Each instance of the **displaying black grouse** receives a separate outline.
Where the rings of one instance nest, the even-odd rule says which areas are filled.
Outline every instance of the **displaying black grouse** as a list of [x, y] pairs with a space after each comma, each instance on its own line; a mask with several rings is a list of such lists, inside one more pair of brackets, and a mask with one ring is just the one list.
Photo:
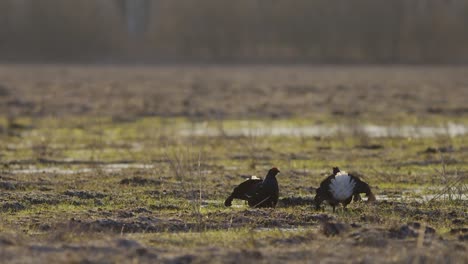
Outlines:
[[232, 200], [235, 199], [246, 200], [250, 207], [260, 208], [261, 207], [275, 207], [278, 201], [279, 195], [279, 186], [277, 181], [276, 176], [280, 171], [275, 167], [269, 170], [264, 180], [260, 178], [253, 176], [236, 187], [234, 189], [231, 195], [227, 198], [225, 202], [225, 206], [232, 206]]
[[343, 171], [340, 171], [338, 167], [333, 167], [333, 174], [329, 176], [321, 183], [319, 188], [316, 191], [316, 195], [314, 200], [317, 211], [319, 209], [322, 202], [327, 201], [333, 208], [333, 212], [335, 212], [335, 206], [341, 203], [345, 209], [348, 204], [349, 204], [354, 196], [354, 201], [359, 201], [361, 198], [360, 193], [365, 193], [369, 202], [377, 200], [376, 199], [368, 184], [361, 180], [356, 176], [347, 173]]

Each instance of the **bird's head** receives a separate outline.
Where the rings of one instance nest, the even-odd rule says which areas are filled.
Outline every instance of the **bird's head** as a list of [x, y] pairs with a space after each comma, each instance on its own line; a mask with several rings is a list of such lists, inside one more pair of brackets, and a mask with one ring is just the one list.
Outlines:
[[274, 167], [272, 168], [268, 171], [268, 175], [275, 176], [279, 173], [280, 173], [280, 170], [278, 168]]
[[340, 172], [340, 169], [337, 167], [333, 167], [333, 175], [335, 175]]
[[321, 205], [324, 199], [323, 196], [323, 189], [321, 188], [317, 188], [316, 191], [316, 196], [314, 198], [315, 209], [318, 210], [320, 209], [320, 205]]

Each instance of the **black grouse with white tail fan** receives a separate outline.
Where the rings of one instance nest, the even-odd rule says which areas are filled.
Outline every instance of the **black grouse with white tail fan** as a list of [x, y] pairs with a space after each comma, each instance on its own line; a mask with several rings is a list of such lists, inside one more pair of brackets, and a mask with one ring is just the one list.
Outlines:
[[333, 208], [333, 213], [337, 204], [343, 204], [344, 209], [350, 203], [354, 195], [354, 201], [358, 201], [361, 200], [360, 193], [365, 193], [368, 198], [368, 202], [376, 201], [376, 199], [368, 184], [361, 180], [358, 177], [340, 170], [338, 167], [333, 167], [333, 174], [329, 176], [321, 183], [319, 188], [316, 191], [316, 195], [314, 199], [316, 209], [319, 209], [323, 201], [327, 201]]
[[261, 207], [275, 207], [278, 201], [279, 195], [279, 186], [277, 181], [276, 176], [280, 171], [276, 167], [270, 169], [264, 180], [261, 179], [254, 176], [237, 186], [233, 191], [231, 195], [227, 198], [225, 202], [225, 206], [232, 206], [232, 199], [238, 199], [247, 201], [250, 207], [260, 208]]

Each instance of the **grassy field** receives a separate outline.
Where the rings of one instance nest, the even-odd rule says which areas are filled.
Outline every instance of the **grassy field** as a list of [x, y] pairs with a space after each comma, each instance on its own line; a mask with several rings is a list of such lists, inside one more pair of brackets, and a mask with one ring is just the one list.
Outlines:
[[[217, 66], [171, 66], [145, 67], [5, 65], [0, 67], [0, 257], [4, 262], [21, 263], [43, 262], [102, 263], [187, 263], [250, 262], [273, 263], [467, 263], [468, 231], [468, 107], [468, 67], [393, 67]], [[333, 166], [362, 175], [377, 195], [377, 203], [352, 203], [346, 212], [340, 208], [334, 214], [329, 207], [317, 212], [311, 203], [317, 186], [330, 173]], [[271, 166], [279, 166], [280, 201], [277, 209], [250, 209], [243, 202], [235, 201], [232, 208], [224, 208], [223, 201], [236, 185], [249, 175], [264, 176]]]

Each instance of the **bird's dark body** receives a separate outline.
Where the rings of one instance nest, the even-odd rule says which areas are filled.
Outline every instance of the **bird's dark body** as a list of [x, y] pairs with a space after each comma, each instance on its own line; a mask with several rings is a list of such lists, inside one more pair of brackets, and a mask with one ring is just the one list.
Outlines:
[[260, 179], [249, 179], [245, 181], [236, 187], [233, 191], [231, 195], [227, 198], [225, 202], [225, 206], [232, 206], [232, 199], [238, 199], [247, 201], [250, 207], [260, 208], [265, 207], [275, 207], [278, 201], [279, 195], [279, 186], [276, 177], [280, 170], [273, 168], [268, 173], [264, 180]]
[[256, 190], [263, 181], [262, 179], [248, 179], [240, 184], [236, 187], [234, 189], [231, 195], [227, 198], [225, 202], [225, 206], [231, 206], [232, 204], [232, 200], [234, 199], [238, 199], [248, 201], [250, 197], [254, 194]]
[[314, 199], [315, 204], [317, 211], [324, 200], [326, 201], [333, 207], [333, 211], [335, 211], [335, 207], [341, 202], [345, 208], [349, 204], [354, 196], [354, 201], [358, 201], [361, 200], [360, 193], [365, 193], [368, 198], [368, 201], [376, 201], [375, 197], [367, 183], [363, 181], [358, 177], [354, 175], [348, 173], [348, 177], [355, 182], [355, 185], [352, 194], [347, 198], [343, 200], [338, 200], [334, 197], [332, 192], [330, 190], [330, 186], [331, 182], [340, 171], [336, 166], [333, 170], [333, 174], [329, 176], [323, 181], [321, 182], [320, 187], [316, 191], [316, 195]]

